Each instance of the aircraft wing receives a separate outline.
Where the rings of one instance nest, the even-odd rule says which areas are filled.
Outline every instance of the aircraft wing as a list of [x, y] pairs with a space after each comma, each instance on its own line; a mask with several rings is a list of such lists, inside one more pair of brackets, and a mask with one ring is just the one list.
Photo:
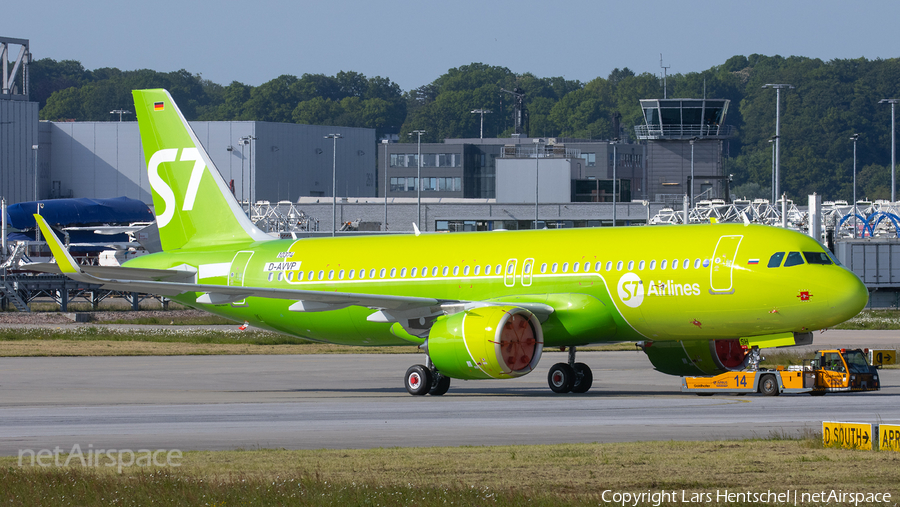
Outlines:
[[[171, 281], [188, 282], [193, 281], [197, 270], [187, 265], [169, 269], [158, 269], [136, 268], [117, 266], [85, 266], [77, 265], [81, 272], [97, 279], [124, 279], [134, 281]], [[16, 269], [56, 274], [63, 274], [61, 266], [55, 263], [25, 263]]]

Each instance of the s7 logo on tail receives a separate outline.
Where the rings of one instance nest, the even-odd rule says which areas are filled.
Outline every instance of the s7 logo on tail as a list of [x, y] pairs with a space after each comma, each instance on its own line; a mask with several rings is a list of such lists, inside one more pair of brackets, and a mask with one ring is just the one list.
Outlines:
[[[157, 216], [157, 223], [160, 228], [165, 227], [174, 215], [176, 203], [174, 192], [171, 187], [159, 174], [159, 164], [176, 161], [178, 148], [159, 150], [152, 155], [148, 163], [148, 177], [151, 187], [165, 203], [165, 211]], [[182, 210], [189, 211], [193, 209], [203, 172], [206, 165], [197, 148], [182, 148], [180, 161], [194, 161], [194, 163], [183, 201]]]

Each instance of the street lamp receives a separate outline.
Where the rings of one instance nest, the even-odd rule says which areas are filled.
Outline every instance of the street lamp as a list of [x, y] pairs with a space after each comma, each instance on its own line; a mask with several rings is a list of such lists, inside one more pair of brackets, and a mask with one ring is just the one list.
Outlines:
[[323, 137], [327, 139], [330, 138], [333, 140], [333, 167], [332, 190], [333, 211], [332, 232], [332, 236], [335, 237], [336, 227], [336, 140], [342, 138], [341, 134], [332, 133]]
[[122, 121], [123, 114], [130, 114], [133, 112], [126, 110], [120, 109], [116, 109], [111, 111], [110, 110], [110, 114], [118, 114], [119, 116], [119, 122], [123, 122]]
[[615, 227], [617, 220], [617, 211], [616, 207], [617, 195], [616, 191], [617, 169], [617, 152], [616, 150], [619, 139], [615, 138], [610, 143], [613, 147], [613, 159], [612, 166], [613, 164], [612, 179], [612, 192], [613, 214], [613, 221], [612, 226]]
[[384, 217], [383, 230], [387, 232], [387, 222], [388, 210], [387, 206], [388, 192], [388, 152], [389, 140], [385, 139], [381, 141], [383, 145], [384, 151]]
[[856, 164], [857, 142], [860, 134], [856, 133], [858, 134], [853, 134], [850, 138], [853, 142], [853, 205], [852, 209], [854, 221], [854, 238], [856, 238], [858, 225], [857, 222], [857, 205], [856, 182]]
[[700, 139], [698, 137], [694, 137], [689, 140], [691, 148], [691, 166], [690, 183], [688, 187], [690, 208], [694, 208], [694, 196], [693, 192], [694, 178], [694, 146], [695, 142]]
[[490, 110], [480, 109], [476, 109], [471, 111], [471, 113], [476, 114], [480, 114], [481, 118], [480, 127], [480, 139], [484, 140], [483, 139], [483, 126], [484, 114], [488, 114], [493, 112]]
[[535, 216], [534, 229], [537, 230], [539, 222], [539, 171], [540, 147], [544, 140], [540, 138], [536, 138], [532, 140], [535, 145], [536, 173], [535, 186]]
[[422, 186], [421, 177], [421, 135], [427, 132], [424, 130], [414, 130], [407, 135], [411, 136], [416, 133], [417, 137], [417, 177], [416, 181], [417, 193], [417, 226], [421, 231], [421, 190]]
[[775, 170], [774, 193], [777, 197], [780, 193], [779, 183], [780, 177], [779, 173], [780, 167], [780, 90], [784, 88], [789, 89], [794, 89], [793, 85], [787, 84], [766, 84], [761, 88], [772, 88], [776, 89], [776, 122], [775, 145]]
[[891, 128], [892, 135], [891, 139], [892, 157], [891, 186], [891, 202], [896, 202], [895, 193], [896, 156], [895, 127], [895, 106], [900, 100], [900, 99], [883, 99], [878, 102], [881, 103], [891, 103], [891, 113], [892, 117]]

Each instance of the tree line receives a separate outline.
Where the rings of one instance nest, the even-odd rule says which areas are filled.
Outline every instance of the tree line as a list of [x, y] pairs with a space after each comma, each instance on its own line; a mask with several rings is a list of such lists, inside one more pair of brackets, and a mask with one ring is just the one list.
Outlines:
[[[485, 137], [509, 137], [513, 132], [514, 91], [524, 94], [530, 136], [593, 139], [634, 138], [633, 126], [643, 122], [639, 99], [664, 97], [663, 81], [659, 76], [620, 69], [587, 82], [515, 73], [504, 67], [474, 63], [451, 69], [430, 83], [405, 92], [388, 78], [347, 71], [331, 76], [319, 74], [283, 75], [255, 87], [235, 81], [225, 87], [184, 70], [166, 73], [149, 70], [124, 71], [110, 67], [87, 71], [79, 62], [44, 59], [30, 63], [31, 99], [39, 102], [41, 120], [109, 121], [113, 109], [132, 109], [131, 89], [163, 87], [169, 90], [188, 120], [247, 120], [374, 128], [378, 136], [398, 132], [401, 142], [410, 141], [409, 131], [424, 129], [423, 142], [439, 142], [445, 138], [479, 137], [481, 116], [472, 109], [489, 109], [493, 113], [483, 115]], [[900, 59], [865, 59], [823, 60], [810, 58], [755, 55], [734, 57], [705, 71], [668, 75], [666, 97], [675, 98], [723, 98], [731, 100], [726, 123], [733, 126], [738, 134], [726, 143], [726, 172], [733, 174], [736, 197], [770, 197], [772, 164], [771, 139], [775, 132], [775, 90], [762, 88], [767, 83], [788, 83], [795, 87], [781, 92], [781, 186], [790, 198], [800, 199], [815, 191], [830, 199], [851, 199], [853, 170], [851, 134], [860, 133], [857, 154], [857, 195], [871, 199], [890, 199], [891, 107], [878, 101], [884, 98], [897, 98], [900, 81]]]

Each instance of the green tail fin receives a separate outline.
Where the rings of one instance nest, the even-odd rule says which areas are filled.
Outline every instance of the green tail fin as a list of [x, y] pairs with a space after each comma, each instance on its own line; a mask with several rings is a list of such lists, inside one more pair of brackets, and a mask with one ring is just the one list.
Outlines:
[[232, 195], [219, 172], [167, 91], [162, 89], [149, 90], [134, 90], [133, 94], [143, 149], [147, 164], [155, 211], [163, 250], [170, 250], [269, 240], [273, 239], [253, 225]]

